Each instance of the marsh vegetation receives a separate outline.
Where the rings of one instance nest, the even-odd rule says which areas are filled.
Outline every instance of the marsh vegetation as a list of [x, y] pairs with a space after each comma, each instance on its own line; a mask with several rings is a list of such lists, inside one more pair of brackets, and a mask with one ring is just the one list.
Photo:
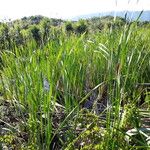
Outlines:
[[1, 126], [0, 146], [2, 149], [7, 148], [18, 150], [27, 150], [31, 149], [40, 150], [59, 149], [72, 150], [76, 149], [105, 150], [127, 150], [132, 149], [145, 150], [149, 148], [150, 144], [150, 98], [148, 94], [150, 78], [150, 24], [147, 22], [129, 21], [120, 17], [114, 18], [110, 17], [96, 18], [74, 22], [68, 22], [60, 20], [44, 18], [41, 16], [25, 18], [11, 22], [0, 24], [0, 82], [0, 128]]

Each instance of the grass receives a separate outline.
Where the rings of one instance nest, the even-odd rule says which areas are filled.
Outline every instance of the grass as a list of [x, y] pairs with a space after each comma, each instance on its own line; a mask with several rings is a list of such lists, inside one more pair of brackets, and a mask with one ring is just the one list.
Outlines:
[[[125, 140], [127, 129], [137, 128], [141, 128], [139, 110], [136, 104], [140, 96], [140, 91], [136, 91], [135, 84], [149, 82], [150, 64], [150, 44], [148, 43], [150, 35], [150, 30], [146, 29], [143, 36], [143, 29], [137, 26], [135, 22], [129, 25], [126, 24], [122, 29], [110, 30], [106, 30], [100, 33], [92, 34], [85, 34], [80, 35], [72, 34], [68, 35], [62, 30], [55, 40], [51, 40], [41, 48], [38, 48], [35, 41], [30, 41], [23, 47], [16, 47], [11, 51], [7, 50], [1, 53], [2, 60], [3, 64], [1, 72], [1, 88], [3, 95], [3, 99], [6, 99], [11, 105], [15, 107], [16, 118], [20, 118], [16, 126], [13, 131], [9, 132], [7, 136], [15, 136], [16, 141], [19, 140], [18, 134], [26, 133], [27, 137], [23, 138], [24, 142], [14, 146], [12, 138], [8, 143], [18, 149], [64, 149], [68, 150], [75, 149], [109, 149], [113, 150], [120, 149], [148, 149], [148, 145], [144, 139], [133, 137], [136, 142], [130, 143]], [[94, 101], [94, 106], [89, 109], [84, 108], [84, 104], [89, 100]], [[99, 103], [103, 102], [107, 97], [107, 104], [103, 110], [99, 110]], [[146, 105], [149, 109], [149, 99], [147, 99]], [[4, 136], [1, 136], [3, 142], [6, 143]], [[107, 90], [103, 87], [107, 86]], [[105, 97], [101, 96], [105, 93]]]

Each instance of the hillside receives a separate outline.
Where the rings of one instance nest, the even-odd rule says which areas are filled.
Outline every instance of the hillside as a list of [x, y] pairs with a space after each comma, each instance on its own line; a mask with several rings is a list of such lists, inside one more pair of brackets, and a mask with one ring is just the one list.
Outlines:
[[[72, 20], [86, 19], [96, 17], [112, 16], [114, 16], [112, 17], [116, 16], [120, 17], [125, 18], [125, 16], [126, 16], [128, 20], [132, 20], [132, 21], [136, 20], [141, 12], [142, 11], [122, 11], [114, 12], [116, 11], [112, 11], [110, 12], [104, 12], [89, 14], [78, 16], [72, 18]], [[141, 18], [140, 16], [140, 21], [150, 21], [150, 11], [144, 11], [142, 14]], [[126, 15], [127, 13], [127, 17]]]
[[[105, 16], [103, 17], [94, 17], [87, 19], [81, 19], [78, 21], [69, 21], [58, 19], [53, 18], [49, 18], [42, 16], [38, 16], [24, 17], [21, 19], [16, 20], [4, 23], [0, 23], [0, 37], [1, 35], [0, 42], [0, 48], [2, 49], [6, 49], [12, 47], [12, 43], [16, 43], [17, 46], [21, 45], [25, 43], [29, 40], [34, 39], [37, 43], [42, 44], [47, 43], [50, 39], [50, 37], [55, 39], [56, 38], [55, 33], [60, 34], [62, 30], [65, 32], [67, 31], [69, 33], [81, 34], [85, 32], [88, 33], [94, 33], [101, 32], [106, 29], [121, 29], [126, 24], [131, 24], [132, 22], [127, 19], [120, 17]], [[149, 22], [148, 21], [140, 22], [138, 20], [138, 26], [148, 27], [149, 26]]]

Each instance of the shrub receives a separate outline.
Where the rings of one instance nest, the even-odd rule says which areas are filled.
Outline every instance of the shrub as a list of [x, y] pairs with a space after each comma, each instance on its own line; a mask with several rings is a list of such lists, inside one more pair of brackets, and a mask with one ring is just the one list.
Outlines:
[[74, 30], [73, 26], [71, 22], [67, 22], [65, 25], [65, 30], [68, 32], [73, 32]]
[[80, 20], [76, 26], [75, 29], [76, 33], [81, 34], [85, 32], [87, 32], [87, 25], [85, 21], [84, 20]]

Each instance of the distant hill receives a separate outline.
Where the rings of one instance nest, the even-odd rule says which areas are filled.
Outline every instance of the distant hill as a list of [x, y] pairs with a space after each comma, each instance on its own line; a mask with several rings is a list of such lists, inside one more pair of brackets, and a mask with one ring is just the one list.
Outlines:
[[[136, 20], [140, 14], [142, 12], [140, 11], [122, 11], [114, 12], [116, 11], [112, 11], [110, 12], [105, 12], [97, 13], [82, 15], [74, 17], [71, 19], [73, 20], [86, 19], [94, 17], [98, 17], [109, 16], [118, 16], [124, 18], [125, 18], [126, 13], [128, 15], [126, 16], [128, 20]], [[141, 16], [140, 19], [140, 21], [150, 21], [150, 11], [144, 11]]]
[[31, 25], [36, 24], [38, 24], [44, 20], [48, 22], [49, 22], [50, 25], [56, 26], [61, 25], [62, 22], [63, 24], [63, 20], [60, 19], [50, 18], [40, 15], [35, 15], [37, 16], [23, 17], [23, 18], [12, 21], [12, 22], [16, 23], [14, 22], [19, 23], [17, 22], [23, 23], [27, 23]]

